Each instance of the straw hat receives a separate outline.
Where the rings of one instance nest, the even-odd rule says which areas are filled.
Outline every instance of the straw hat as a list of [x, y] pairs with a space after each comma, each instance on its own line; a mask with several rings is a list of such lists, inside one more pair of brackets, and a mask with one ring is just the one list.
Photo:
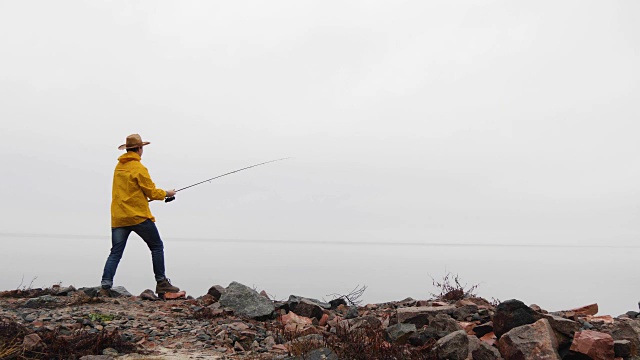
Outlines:
[[129, 149], [134, 148], [141, 147], [150, 144], [150, 142], [143, 142], [140, 135], [138, 134], [132, 134], [126, 137], [126, 143], [119, 146], [118, 149], [119, 150]]

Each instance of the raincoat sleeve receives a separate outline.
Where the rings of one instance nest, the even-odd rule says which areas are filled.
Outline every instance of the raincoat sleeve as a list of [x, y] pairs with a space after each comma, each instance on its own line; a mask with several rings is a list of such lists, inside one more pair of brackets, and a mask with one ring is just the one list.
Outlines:
[[166, 191], [162, 189], [157, 188], [151, 178], [145, 166], [141, 166], [140, 170], [138, 173], [137, 180], [140, 187], [144, 194], [148, 199], [155, 200], [161, 200], [165, 199], [166, 195]]

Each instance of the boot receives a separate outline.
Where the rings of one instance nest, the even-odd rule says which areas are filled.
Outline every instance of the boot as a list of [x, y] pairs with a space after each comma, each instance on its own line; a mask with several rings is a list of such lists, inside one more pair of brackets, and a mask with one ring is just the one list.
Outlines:
[[166, 279], [157, 282], [156, 291], [156, 292], [159, 296], [166, 293], [175, 293], [181, 291], [178, 287], [171, 285], [170, 280], [165, 278]]

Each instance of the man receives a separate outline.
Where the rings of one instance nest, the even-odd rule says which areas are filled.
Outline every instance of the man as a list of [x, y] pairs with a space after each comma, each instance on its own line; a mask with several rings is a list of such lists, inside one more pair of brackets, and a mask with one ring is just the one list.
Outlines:
[[159, 295], [172, 292], [179, 292], [179, 288], [171, 285], [165, 274], [163, 243], [155, 224], [155, 219], [152, 215], [148, 204], [150, 200], [160, 200], [176, 195], [175, 189], [167, 191], [157, 188], [151, 179], [147, 169], [141, 162], [144, 146], [151, 143], [143, 142], [139, 134], [131, 134], [126, 139], [126, 143], [118, 147], [119, 151], [126, 149], [126, 153], [120, 156], [114, 172], [112, 191], [111, 214], [112, 238], [112, 247], [104, 268], [101, 283], [101, 295], [109, 296], [116, 270], [125, 248], [128, 237], [132, 231], [139, 235], [146, 243], [151, 252], [153, 268], [157, 284], [156, 291]]

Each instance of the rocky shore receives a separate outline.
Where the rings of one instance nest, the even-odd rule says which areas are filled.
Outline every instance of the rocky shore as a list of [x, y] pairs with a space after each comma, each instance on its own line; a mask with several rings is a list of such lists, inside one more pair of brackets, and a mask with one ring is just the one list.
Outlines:
[[598, 305], [593, 304], [570, 310], [550, 312], [533, 304], [528, 305], [514, 299], [502, 302], [491, 302], [456, 287], [426, 300], [408, 299], [377, 304], [360, 304], [358, 299], [364, 289], [326, 301], [292, 295], [286, 300], [277, 301], [244, 285], [234, 282], [226, 287], [212, 285], [207, 294], [194, 298], [183, 293], [176, 294], [169, 299], [157, 299], [150, 289], [135, 297], [123, 288], [114, 288], [110, 297], [100, 296], [97, 288], [52, 287], [47, 289], [25, 289], [0, 292], [0, 359], [346, 359], [436, 359], [440, 360], [603, 359], [640, 359], [640, 319], [635, 311], [616, 317], [597, 315]]

